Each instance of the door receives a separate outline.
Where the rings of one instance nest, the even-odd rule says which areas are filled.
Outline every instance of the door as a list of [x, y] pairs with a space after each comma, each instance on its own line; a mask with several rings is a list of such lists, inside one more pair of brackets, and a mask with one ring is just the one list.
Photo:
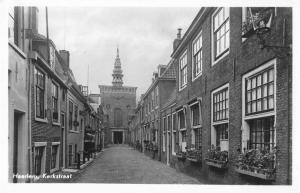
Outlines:
[[[20, 118], [20, 116], [21, 118], [20, 113], [14, 112], [14, 129], [13, 146], [13, 174], [17, 174], [18, 172], [18, 135]], [[17, 179], [14, 175], [13, 182], [13, 183], [17, 183]]]
[[170, 132], [168, 132], [167, 137], [167, 165], [169, 165], [170, 159]]

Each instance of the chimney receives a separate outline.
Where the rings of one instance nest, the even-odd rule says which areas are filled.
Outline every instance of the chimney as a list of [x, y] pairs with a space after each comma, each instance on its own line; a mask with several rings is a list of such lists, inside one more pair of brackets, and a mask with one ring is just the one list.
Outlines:
[[69, 64], [70, 56], [69, 51], [65, 50], [59, 50], [59, 53], [63, 60], [69, 69]]
[[158, 72], [154, 72], [153, 75], [154, 79], [157, 79], [158, 77]]
[[173, 41], [173, 50], [174, 52], [180, 43], [181, 39], [181, 30], [183, 29], [179, 28], [178, 27], [178, 31], [176, 39]]
[[31, 16], [32, 20], [32, 32], [36, 34], [38, 33], [38, 13], [39, 11], [37, 7], [33, 7], [31, 8], [32, 12], [32, 18]]

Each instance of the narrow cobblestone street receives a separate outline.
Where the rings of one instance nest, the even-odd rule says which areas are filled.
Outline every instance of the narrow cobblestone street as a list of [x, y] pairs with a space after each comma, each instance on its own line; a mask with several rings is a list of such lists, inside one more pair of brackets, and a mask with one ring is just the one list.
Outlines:
[[168, 166], [160, 162], [153, 160], [142, 153], [137, 151], [126, 145], [119, 145], [108, 148], [89, 166], [81, 173], [76, 176], [72, 181], [78, 183], [131, 183], [138, 184], [142, 183], [151, 184], [199, 184], [199, 181], [182, 173], [177, 172], [175, 169]]

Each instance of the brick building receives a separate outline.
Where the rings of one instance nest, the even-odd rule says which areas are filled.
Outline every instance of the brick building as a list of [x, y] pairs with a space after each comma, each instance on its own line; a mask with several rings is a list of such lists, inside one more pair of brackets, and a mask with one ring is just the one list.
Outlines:
[[[42, 35], [38, 34], [37, 25], [35, 23], [33, 30], [32, 49], [31, 58], [33, 66], [33, 69], [30, 73], [30, 77], [33, 81], [30, 86], [31, 92], [31, 121], [32, 129], [31, 134], [32, 148], [33, 174], [38, 175], [45, 173], [51, 173], [60, 169], [63, 165], [63, 129], [62, 124], [64, 127], [64, 115], [66, 111], [67, 97], [66, 99], [67, 87], [65, 83], [66, 78], [64, 74], [63, 64], [64, 62], [62, 58], [59, 54], [53, 42]], [[31, 21], [37, 22], [38, 13], [38, 9], [34, 9], [34, 14], [35, 18]]]
[[[171, 56], [176, 66], [176, 82], [175, 93], [170, 94], [160, 109], [161, 113], [160, 118], [161, 160], [179, 170], [209, 183], [226, 184], [291, 184], [292, 152], [292, 112], [291, 107], [292, 101], [291, 50], [290, 46], [292, 42], [292, 8], [257, 8], [202, 7], [182, 38], [178, 35], [174, 42], [174, 49]], [[143, 108], [147, 108], [147, 102], [143, 101]]]
[[114, 65], [112, 86], [104, 85], [99, 85], [100, 93], [101, 103], [108, 115], [109, 123], [109, 130], [106, 137], [108, 139], [108, 143], [119, 144], [128, 143], [128, 124], [129, 118], [133, 113], [136, 106], [136, 91], [137, 87], [123, 86], [123, 72], [121, 68], [121, 62], [119, 56], [119, 50], [117, 50], [117, 56]]

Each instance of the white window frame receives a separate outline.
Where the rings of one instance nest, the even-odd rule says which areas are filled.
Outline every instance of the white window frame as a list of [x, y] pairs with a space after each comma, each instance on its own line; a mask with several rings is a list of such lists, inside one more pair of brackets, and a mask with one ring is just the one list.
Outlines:
[[[192, 44], [192, 82], [196, 80], [196, 79], [202, 75], [203, 67], [203, 52], [202, 50], [203, 44], [202, 29], [193, 41]], [[201, 70], [198, 73], [194, 74], [195, 63], [194, 58], [195, 53], [194, 52], [194, 44], [201, 38], [199, 52], [201, 52], [200, 56], [201, 54], [202, 58], [201, 56], [200, 67]]]
[[[60, 117], [61, 112], [60, 109], [61, 97], [60, 92], [61, 94], [60, 90], [60, 86], [56, 81], [52, 79], [52, 80], [51, 84], [55, 84], [57, 87], [58, 88], [57, 91], [58, 92], [57, 95], [58, 96], [57, 101], [58, 118], [57, 122], [54, 122], [53, 119], [53, 112], [52, 113], [52, 124], [55, 125], [60, 125], [60, 120], [61, 122]], [[51, 104], [54, 102], [52, 101], [53, 99], [52, 87], [51, 88]], [[52, 110], [53, 111], [53, 108]]]
[[[212, 41], [211, 44], [212, 45], [211, 48], [212, 66], [213, 66], [226, 56], [229, 54], [230, 50], [230, 7], [220, 7], [216, 9], [212, 15], [211, 20], [211, 38], [212, 36], [211, 41]], [[223, 9], [221, 8], [228, 9], [229, 31], [229, 46], [227, 51], [227, 49], [220, 53], [219, 55], [222, 55], [219, 58], [215, 59], [215, 58], [219, 56], [215, 55], [215, 46], [214, 41], [215, 43], [214, 30], [214, 16], [218, 13], [220, 9]]]
[[[60, 162], [59, 164], [60, 156], [60, 142], [52, 142], [51, 147], [51, 152], [50, 167], [50, 173], [52, 173], [59, 170]], [[51, 168], [52, 154], [52, 150], [53, 146], [58, 146], [57, 150], [56, 161], [56, 167], [52, 169]]]
[[[276, 134], [277, 134], [275, 125], [276, 127], [277, 101], [277, 60], [276, 58], [270, 61], [269, 61], [255, 69], [242, 76], [242, 129], [241, 127], [242, 133], [242, 150], [247, 147], [247, 141], [250, 140], [250, 127], [248, 123], [249, 120], [254, 119], [262, 118], [272, 116], [274, 116], [274, 135], [275, 147], [276, 145]], [[246, 98], [246, 94], [245, 90], [246, 86], [246, 79], [251, 76], [260, 72], [270, 67], [273, 66], [274, 70], [274, 110], [250, 115], [246, 115], [246, 104], [245, 106]]]
[[167, 128], [164, 127], [167, 127], [167, 121], [166, 117], [167, 116], [163, 117], [163, 124], [162, 122], [163, 128], [163, 152], [167, 151], [166, 150], [166, 145], [165, 142], [166, 144], [166, 140], [165, 137], [166, 139], [166, 134]]
[[[47, 142], [34, 142], [34, 148], [33, 157], [34, 157], [33, 161], [35, 161], [35, 148], [38, 147], [44, 147], [43, 156], [41, 162], [41, 174], [40, 176], [44, 175], [42, 174], [46, 172], [46, 157], [47, 153], [46, 155], [47, 147]], [[35, 166], [35, 163], [34, 164]]]
[[[201, 105], [200, 101], [197, 101], [189, 105], [190, 110], [191, 114], [191, 118], [190, 122], [192, 130], [191, 135], [192, 133], [192, 137], [191, 144], [196, 145], [196, 137], [195, 130], [197, 129], [201, 129], [202, 127], [202, 118], [201, 109]], [[192, 109], [194, 105], [195, 106], [196, 105], [198, 105], [199, 109], [199, 120], [200, 124], [195, 126], [193, 126], [193, 122], [194, 116]]]
[[[177, 120], [179, 121], [177, 121], [179, 133], [179, 146], [181, 147], [181, 151], [184, 152], [186, 152], [186, 149], [185, 148], [187, 144], [187, 143], [188, 142], [183, 142], [182, 132], [186, 132], [187, 128], [186, 130], [187, 125], [186, 120], [186, 115], [185, 110], [186, 109], [182, 108], [178, 110], [177, 113]], [[180, 120], [179, 115], [180, 117], [179, 113], [182, 111], [183, 111], [185, 126], [186, 127], [181, 129], [180, 126]], [[184, 145], [182, 144], [184, 143]]]
[[171, 152], [172, 150], [172, 155], [176, 155], [175, 147], [176, 145], [176, 131], [177, 131], [175, 127], [176, 125], [175, 126], [173, 121], [175, 116], [175, 120], [176, 118], [176, 112], [172, 114], [172, 146], [171, 150], [172, 148]]
[[225, 142], [226, 140], [228, 141], [228, 145], [227, 149], [225, 147], [225, 151], [226, 150], [230, 149], [229, 148], [230, 130], [229, 125], [230, 112], [229, 110], [228, 113], [228, 119], [226, 120], [218, 121], [214, 121], [213, 118], [213, 104], [214, 106], [213, 100], [214, 94], [222, 90], [227, 88], [228, 90], [228, 109], [230, 110], [230, 90], [229, 83], [226, 83], [226, 84], [220, 87], [219, 87], [211, 92], [211, 145], [212, 145], [216, 146], [217, 138], [216, 140], [217, 134], [217, 129], [215, 128], [217, 125], [224, 124], [228, 124], [228, 139], [224, 140]]
[[36, 82], [35, 71], [33, 74], [34, 78], [33, 76], [34, 86], [34, 107], [35, 121], [44, 122], [48, 122], [47, 115], [47, 86], [48, 80], [47, 80], [48, 78], [47, 73], [42, 69], [36, 66], [35, 65], [34, 70], [37, 70], [41, 72], [45, 75], [44, 96], [44, 118], [40, 118], [36, 116], [36, 91], [37, 93], [36, 88]]
[[[187, 48], [181, 55], [179, 58], [178, 64], [179, 70], [179, 91], [183, 90], [187, 85], [187, 74], [188, 76], [187, 69], [187, 62], [188, 64], [187, 59], [188, 59], [187, 54]], [[186, 69], [186, 80], [181, 86], [181, 69], [184, 69], [185, 67]], [[182, 68], [181, 67], [180, 61], [184, 58], [185, 56], [186, 58], [186, 63], [183, 68]]]

